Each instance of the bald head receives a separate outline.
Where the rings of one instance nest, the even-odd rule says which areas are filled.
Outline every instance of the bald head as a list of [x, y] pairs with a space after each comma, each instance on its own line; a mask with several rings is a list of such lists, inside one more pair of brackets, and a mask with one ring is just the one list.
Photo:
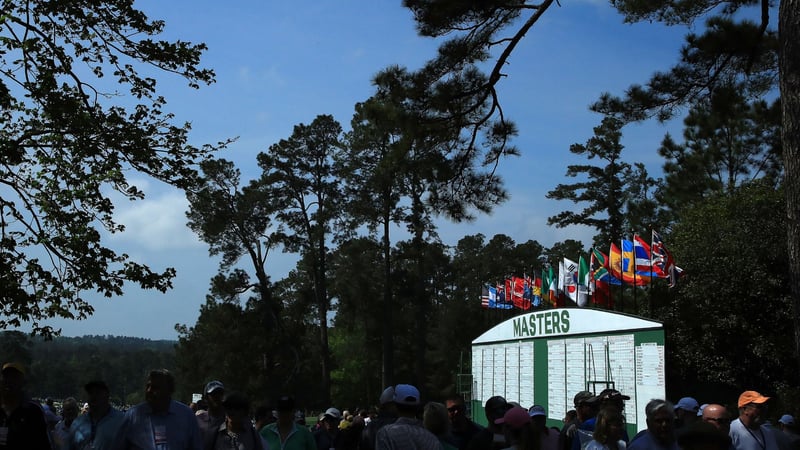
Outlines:
[[718, 429], [725, 430], [729, 429], [731, 420], [727, 410], [723, 405], [717, 404], [708, 404], [703, 410], [702, 417], [702, 421], [710, 423], [718, 428]]

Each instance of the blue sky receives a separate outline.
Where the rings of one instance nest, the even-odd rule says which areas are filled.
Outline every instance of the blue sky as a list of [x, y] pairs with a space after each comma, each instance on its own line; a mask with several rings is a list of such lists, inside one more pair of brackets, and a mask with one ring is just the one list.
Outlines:
[[[291, 134], [293, 125], [311, 122], [318, 114], [331, 114], [348, 130], [354, 104], [372, 95], [371, 76], [392, 63], [414, 69], [435, 54], [437, 41], [417, 36], [410, 12], [402, 7], [400, 0], [297, 0], [290, 2], [243, 0], [234, 2], [171, 0], [146, 0], [135, 3], [151, 17], [166, 20], [165, 38], [207, 43], [209, 49], [202, 61], [217, 72], [217, 83], [199, 90], [188, 89], [180, 78], [160, 77], [159, 86], [177, 120], [192, 122], [191, 142], [196, 145], [239, 137], [221, 156], [237, 162], [245, 181], [257, 176], [256, 154]], [[493, 213], [469, 224], [440, 223], [440, 234], [446, 244], [454, 244], [465, 235], [481, 233], [489, 237], [502, 232], [519, 242], [534, 238], [546, 246], [570, 238], [590, 243], [591, 231], [578, 228], [557, 229], [546, 225], [546, 218], [573, 205], [544, 199], [545, 193], [560, 183], [572, 181], [564, 177], [567, 164], [576, 161], [567, 150], [572, 143], [585, 143], [602, 118], [587, 108], [604, 91], [620, 94], [632, 83], [643, 83], [656, 70], [665, 70], [677, 60], [685, 29], [667, 28], [657, 24], [623, 24], [621, 16], [604, 1], [578, 0], [552, 6], [514, 52], [498, 89], [506, 115], [517, 123], [520, 133], [514, 143], [523, 156], [505, 161], [500, 168], [512, 198]], [[128, 227], [125, 233], [106, 237], [107, 243], [157, 270], [175, 266], [178, 273], [173, 290], [165, 294], [129, 287], [123, 297], [110, 299], [91, 297], [96, 313], [86, 321], [50, 321], [67, 336], [105, 334], [176, 340], [175, 323], [194, 325], [218, 263], [185, 225], [187, 204], [184, 195], [157, 182], [133, 175], [134, 182], [148, 194], [145, 201], [118, 203], [116, 218]], [[656, 150], [668, 127], [649, 123], [624, 128], [625, 158], [645, 163], [655, 176], [661, 164]], [[294, 258], [275, 251], [266, 266], [274, 281], [283, 277], [293, 265]], [[680, 133], [679, 124], [669, 124], [674, 133]]]

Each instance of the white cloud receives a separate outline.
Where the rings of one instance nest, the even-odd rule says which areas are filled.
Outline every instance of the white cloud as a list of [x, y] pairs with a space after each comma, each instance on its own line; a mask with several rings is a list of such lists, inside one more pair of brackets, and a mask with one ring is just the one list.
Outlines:
[[172, 191], [156, 195], [150, 194], [143, 200], [132, 202], [118, 202], [115, 220], [126, 227], [124, 232], [113, 235], [112, 239], [137, 245], [149, 250], [169, 250], [193, 248], [203, 245], [192, 231], [186, 226], [187, 220], [185, 213], [188, 209], [188, 203], [185, 197], [181, 192]]

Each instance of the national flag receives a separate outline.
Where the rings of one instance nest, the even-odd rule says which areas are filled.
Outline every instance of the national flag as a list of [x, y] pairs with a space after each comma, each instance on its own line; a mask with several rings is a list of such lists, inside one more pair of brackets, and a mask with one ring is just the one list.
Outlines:
[[610, 272], [609, 257], [597, 248], [593, 248], [591, 256], [593, 261], [590, 264], [590, 269], [594, 280], [604, 282], [613, 285], [621, 285], [621, 280], [615, 276]]
[[505, 302], [505, 300], [502, 285], [497, 285], [496, 287], [490, 286], [488, 287], [489, 291], [489, 297], [488, 308], [493, 309], [511, 309], [513, 305]]
[[511, 292], [512, 300], [514, 307], [525, 310], [530, 309], [530, 302], [525, 300], [524, 295], [525, 283], [525, 279], [519, 277], [513, 276], [507, 280], [507, 286], [510, 286], [509, 292]]
[[657, 268], [653, 266], [650, 247], [638, 234], [634, 234], [633, 246], [634, 250], [634, 262], [637, 275], [641, 274], [650, 277], [662, 277], [663, 273]]
[[634, 246], [632, 241], [624, 239], [621, 242], [620, 260], [622, 280], [626, 283], [637, 286], [641, 286], [649, 284], [651, 277], [643, 273], [638, 273], [635, 269]]
[[558, 307], [559, 305], [558, 300], [557, 285], [554, 274], [552, 265], [550, 266], [548, 276], [548, 286], [549, 298], [550, 302], [553, 307]]
[[586, 306], [588, 302], [588, 298], [591, 293], [592, 284], [591, 282], [591, 272], [588, 264], [582, 254], [579, 257], [579, 263], [577, 283], [577, 302], [578, 306], [582, 307]]
[[671, 253], [667, 250], [659, 233], [652, 229], [651, 248], [651, 260], [653, 267], [665, 275], [665, 277], [669, 278], [669, 286], [670, 288], [675, 286], [679, 277], [682, 276], [683, 270], [675, 265], [675, 263]]
[[484, 308], [489, 308], [489, 286], [485, 284], [482, 288], [481, 299], [481, 306]]
[[542, 283], [543, 281], [541, 277], [537, 279], [534, 275], [532, 291], [533, 299], [532, 303], [534, 307], [538, 307], [542, 305]]
[[562, 269], [560, 283], [560, 287], [563, 293], [574, 302], [578, 302], [578, 270], [579, 268], [577, 263], [567, 258], [564, 258], [560, 267]]

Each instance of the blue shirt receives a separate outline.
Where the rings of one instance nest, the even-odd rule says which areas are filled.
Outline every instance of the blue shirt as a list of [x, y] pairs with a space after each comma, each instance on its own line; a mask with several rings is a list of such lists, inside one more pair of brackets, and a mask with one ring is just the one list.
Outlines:
[[126, 411], [117, 442], [114, 450], [202, 450], [202, 440], [195, 415], [189, 407], [172, 399], [166, 412], [154, 413], [148, 403], [142, 403]]
[[124, 419], [124, 413], [111, 407], [108, 412], [94, 424], [90, 414], [83, 414], [77, 417], [73, 422], [69, 430], [69, 437], [67, 447], [70, 450], [82, 450], [91, 448], [95, 450], [107, 450], [111, 449]]

